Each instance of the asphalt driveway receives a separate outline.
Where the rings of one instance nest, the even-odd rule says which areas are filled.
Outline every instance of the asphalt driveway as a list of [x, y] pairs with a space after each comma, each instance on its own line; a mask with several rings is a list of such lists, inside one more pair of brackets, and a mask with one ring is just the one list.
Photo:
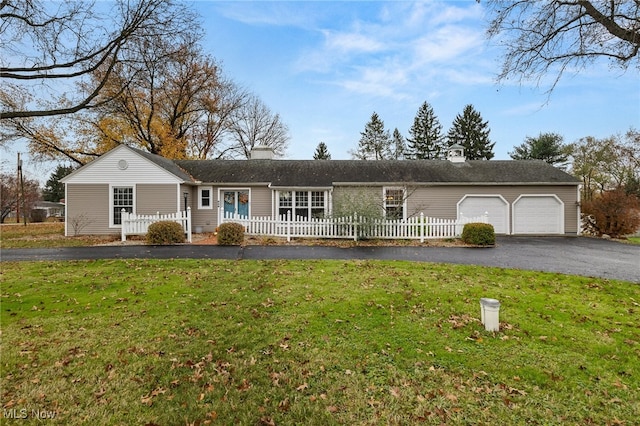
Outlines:
[[320, 246], [259, 246], [231, 247], [207, 245], [151, 246], [141, 245], [84, 247], [41, 249], [0, 249], [0, 261], [109, 259], [118, 258], [150, 258], [169, 259], [173, 258], [250, 259], [368, 259], [403, 260], [477, 265], [552, 272], [622, 280], [640, 283], [640, 246], [598, 239], [578, 237], [498, 237], [496, 246], [492, 248], [430, 247], [358, 247], [344, 248]]

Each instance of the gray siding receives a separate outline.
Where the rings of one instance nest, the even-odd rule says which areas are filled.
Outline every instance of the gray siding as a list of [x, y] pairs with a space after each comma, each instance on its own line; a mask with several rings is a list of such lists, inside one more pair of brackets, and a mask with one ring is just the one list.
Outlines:
[[250, 193], [250, 211], [252, 216], [272, 216], [272, 190], [265, 186], [237, 186], [227, 187], [213, 186], [214, 205], [212, 209], [197, 209], [198, 187], [194, 187], [190, 195], [192, 211], [193, 227], [202, 226], [204, 232], [213, 232], [219, 223], [219, 209], [222, 205], [222, 201], [219, 199], [221, 190], [229, 189], [230, 190], [240, 190], [249, 189]]
[[267, 187], [251, 187], [251, 214], [254, 216], [272, 216], [273, 210], [273, 194], [273, 190]]
[[173, 184], [138, 184], [136, 187], [136, 214], [153, 214], [160, 212], [161, 214], [176, 213], [177, 201], [176, 199], [177, 185]]
[[120, 233], [119, 229], [113, 228], [109, 228], [109, 184], [67, 184], [67, 204], [66, 208], [67, 234], [69, 236], [85, 234], [116, 234]]
[[[565, 234], [577, 234], [579, 230], [577, 198], [577, 185], [537, 185], [533, 186], [521, 185], [480, 185], [476, 186], [440, 185], [438, 186], [407, 186], [407, 217], [418, 215], [422, 212], [427, 216], [454, 220], [457, 216], [457, 203], [466, 195], [501, 195], [509, 204], [509, 224], [512, 220], [512, 212], [511, 205], [520, 195], [533, 194], [554, 194], [564, 202], [564, 208]], [[333, 207], [336, 212], [336, 206], [349, 203], [354, 199], [365, 199], [369, 196], [372, 201], [382, 206], [382, 187], [336, 187], [333, 192]]]
[[499, 194], [510, 204], [509, 213], [509, 223], [511, 223], [512, 203], [522, 194], [554, 194], [564, 202], [564, 209], [565, 233], [576, 234], [578, 230], [577, 186], [548, 186], [544, 185], [530, 186], [509, 185], [511, 186], [486, 185], [488, 186], [442, 186], [409, 188], [410, 195], [407, 205], [407, 211], [409, 216], [423, 212], [428, 216], [451, 219], [455, 219], [457, 214], [457, 203], [466, 195], [488, 195]]

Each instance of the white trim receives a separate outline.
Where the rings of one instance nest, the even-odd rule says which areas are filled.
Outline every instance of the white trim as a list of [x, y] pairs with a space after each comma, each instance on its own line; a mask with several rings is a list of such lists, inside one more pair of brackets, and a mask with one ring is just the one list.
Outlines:
[[387, 205], [386, 194], [388, 190], [398, 190], [402, 191], [402, 218], [404, 221], [407, 217], [407, 205], [406, 188], [403, 186], [383, 186], [382, 189], [383, 211], [383, 217], [387, 218], [386, 217]]
[[233, 192], [244, 191], [248, 192], [248, 198], [249, 196], [248, 205], [248, 216], [251, 217], [252, 202], [252, 198], [251, 187], [218, 187], [216, 204], [218, 213], [217, 216], [217, 225], [221, 225], [224, 215], [224, 206], [223, 193], [227, 191]]
[[[547, 198], [552, 197], [558, 202], [560, 207], [559, 230], [558, 234], [553, 233], [548, 235], [562, 235], [565, 233], [564, 218], [565, 203], [555, 194], [522, 194], [513, 202], [512, 207], [513, 212], [512, 217], [512, 225], [513, 233], [516, 234], [516, 229], [515, 225], [516, 217], [516, 206], [521, 199], [526, 198]], [[519, 235], [533, 235], [536, 233], [519, 233]]]
[[[462, 211], [461, 213], [460, 208], [461, 204], [468, 198], [497, 198], [503, 203], [506, 208], [506, 216], [504, 217], [505, 235], [510, 235], [510, 217], [511, 211], [509, 202], [500, 194], [466, 194], [456, 203], [456, 214], [459, 219], [461, 214], [464, 214], [465, 216], [474, 215], [474, 213], [469, 214], [469, 213]], [[489, 223], [491, 223], [491, 219], [496, 215], [489, 214]]]
[[[197, 191], [198, 201], [198, 209], [209, 210], [209, 209], [213, 209], [214, 199], [214, 194], [213, 187], [211, 186], [200, 186]], [[210, 191], [209, 192], [209, 205], [207, 206], [203, 206], [202, 201], [202, 192], [206, 190]]]
[[65, 212], [64, 229], [64, 233], [65, 237], [69, 237], [68, 230], [69, 211], [68, 206], [68, 185], [65, 184]]
[[132, 194], [133, 198], [132, 202], [133, 204], [132, 209], [132, 213], [136, 214], [136, 185], [131, 185], [109, 184], [109, 195], [108, 193], [109, 200], [109, 222], [108, 227], [111, 229], [121, 229], [121, 225], [114, 224], [114, 218], [113, 211], [114, 207], [113, 198], [113, 188], [132, 188]]
[[300, 192], [305, 192], [308, 196], [308, 205], [307, 207], [309, 219], [312, 217], [312, 211], [314, 208], [312, 204], [313, 199], [312, 192], [319, 192], [323, 193], [324, 202], [323, 205], [324, 216], [327, 216], [330, 212], [330, 197], [331, 191], [325, 187], [297, 187], [293, 188], [285, 187], [280, 187], [277, 189], [272, 191], [272, 217], [276, 218], [280, 218], [280, 206], [279, 201], [281, 192], [292, 192], [292, 203], [291, 207], [293, 216], [295, 217], [295, 212], [298, 208], [295, 203], [295, 193]]
[[[79, 183], [83, 184], [92, 183], [102, 184], [107, 183], [111, 183], [117, 178], [123, 187], [125, 182], [135, 179], [135, 183], [188, 183], [184, 180], [153, 162], [134, 150], [125, 145], [120, 145], [104, 154], [61, 179], [61, 182], [66, 184], [73, 183]], [[118, 164], [121, 159], [125, 159], [128, 163], [128, 167], [123, 170], [118, 168]], [[147, 167], [151, 168], [145, 172], [141, 172], [141, 167]]]
[[578, 236], [582, 235], [583, 225], [582, 221], [581, 204], [581, 196], [582, 184], [580, 184], [577, 189], [577, 198], [576, 196], [577, 204], [577, 234]]

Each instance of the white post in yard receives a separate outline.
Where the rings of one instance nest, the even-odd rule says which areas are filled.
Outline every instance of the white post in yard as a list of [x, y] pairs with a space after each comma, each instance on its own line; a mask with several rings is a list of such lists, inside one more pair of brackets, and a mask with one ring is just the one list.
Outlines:
[[500, 303], [498, 300], [489, 298], [480, 298], [481, 314], [481, 321], [484, 326], [486, 331], [494, 332], [499, 331], [499, 317]]
[[121, 241], [126, 241], [126, 230], [125, 215], [127, 214], [125, 209], [123, 208], [121, 211]]

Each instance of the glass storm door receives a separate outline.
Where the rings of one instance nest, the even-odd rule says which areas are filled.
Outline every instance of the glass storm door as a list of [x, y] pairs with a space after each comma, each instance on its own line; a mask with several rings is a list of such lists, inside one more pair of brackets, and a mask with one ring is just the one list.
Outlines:
[[232, 191], [223, 191], [224, 208], [225, 217], [229, 214], [237, 214], [241, 216], [248, 217], [249, 215], [249, 190], [234, 190]]

